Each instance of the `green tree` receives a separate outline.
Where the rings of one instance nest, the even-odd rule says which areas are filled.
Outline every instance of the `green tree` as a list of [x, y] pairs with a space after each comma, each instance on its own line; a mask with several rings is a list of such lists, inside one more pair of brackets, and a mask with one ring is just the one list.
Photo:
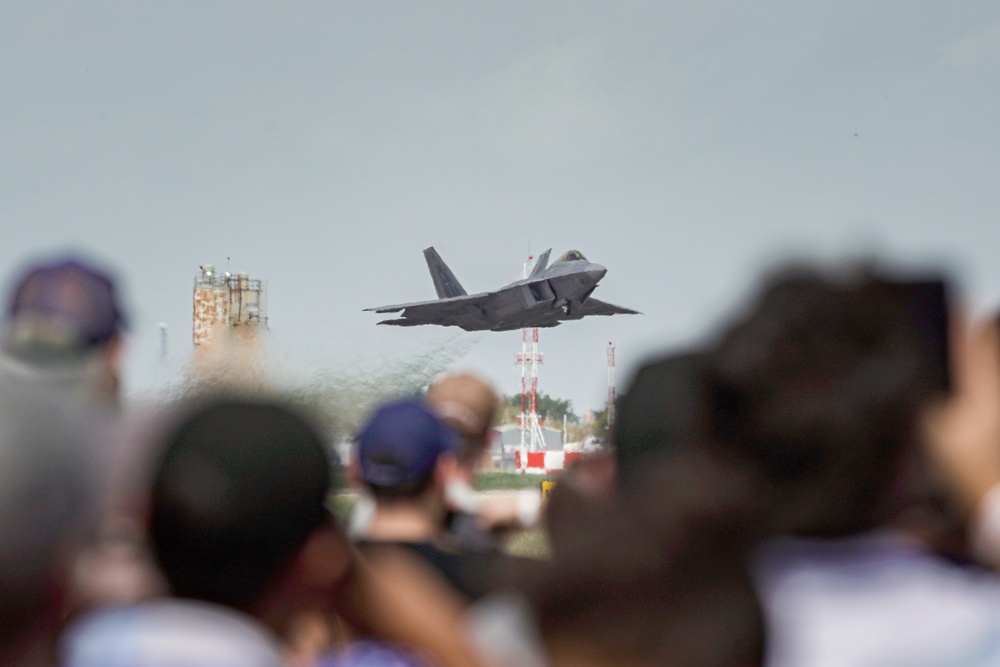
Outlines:
[[610, 411], [608, 405], [602, 410], [598, 411], [594, 411], [594, 418], [589, 427], [589, 434], [603, 442], [607, 442], [610, 423], [609, 419], [610, 415]]
[[[571, 400], [554, 398], [543, 392], [538, 392], [536, 399], [536, 408], [541, 419], [549, 426], [553, 428], [561, 428], [564, 414], [568, 423], [573, 424], [579, 424], [579, 417], [573, 412]], [[502, 399], [501, 409], [498, 418], [498, 423], [514, 423], [518, 418], [521, 411], [521, 394], [505, 395]], [[529, 409], [528, 402], [531, 397], [525, 397], [525, 410]]]

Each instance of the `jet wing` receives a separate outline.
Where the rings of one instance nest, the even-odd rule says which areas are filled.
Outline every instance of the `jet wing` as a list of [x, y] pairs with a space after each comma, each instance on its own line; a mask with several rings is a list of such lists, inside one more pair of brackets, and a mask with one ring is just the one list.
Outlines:
[[571, 316], [575, 318], [576, 316], [582, 317], [586, 316], [599, 315], [607, 316], [619, 314], [642, 314], [638, 311], [605, 302], [591, 297], [586, 299], [582, 304], [573, 303], [571, 307]]
[[382, 306], [364, 309], [365, 312], [389, 313], [394, 312], [398, 312], [407, 309], [416, 309], [426, 306], [441, 306], [442, 312], [463, 307], [471, 303], [480, 302], [490, 295], [490, 293], [479, 293], [477, 294], [460, 296], [400, 304]]
[[485, 293], [454, 297], [371, 308], [365, 310], [370, 312], [385, 313], [401, 312], [401, 316], [396, 319], [384, 320], [378, 323], [401, 326], [413, 326], [425, 324], [441, 324], [447, 326], [459, 326], [468, 330], [477, 330], [489, 328], [480, 305], [491, 294]]

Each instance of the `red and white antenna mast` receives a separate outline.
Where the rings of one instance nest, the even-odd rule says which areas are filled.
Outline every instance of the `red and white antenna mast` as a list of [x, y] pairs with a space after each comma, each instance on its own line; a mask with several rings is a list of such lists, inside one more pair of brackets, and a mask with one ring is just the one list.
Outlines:
[[[537, 410], [538, 367], [543, 361], [543, 355], [539, 352], [538, 339], [538, 327], [522, 329], [522, 340], [521, 351], [516, 357], [516, 361], [521, 367], [521, 411], [519, 416], [520, 426], [520, 457], [522, 470], [527, 467], [527, 452], [545, 450], [545, 445]], [[527, 278], [533, 265], [533, 256], [529, 256], [523, 267], [522, 278]]]
[[616, 394], [615, 375], [615, 347], [612, 341], [609, 341], [607, 351], [607, 371], [608, 393], [607, 401], [608, 417], [608, 425], [613, 424], [615, 415]]

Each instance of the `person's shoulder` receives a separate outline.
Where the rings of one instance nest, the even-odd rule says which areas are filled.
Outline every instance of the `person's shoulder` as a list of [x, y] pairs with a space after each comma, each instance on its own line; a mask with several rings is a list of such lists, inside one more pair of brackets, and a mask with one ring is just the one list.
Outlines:
[[134, 605], [96, 610], [78, 619], [67, 631], [62, 646], [64, 667], [143, 667], [147, 665], [169, 664], [178, 667], [278, 667], [281, 663], [280, 650], [276, 640], [268, 631], [251, 618], [233, 610], [211, 604], [182, 600], [163, 600]]
[[381, 549], [400, 549], [417, 558], [432, 569], [454, 589], [467, 599], [478, 599], [493, 588], [492, 581], [497, 569], [498, 557], [491, 553], [460, 552], [454, 549], [448, 544], [435, 541], [361, 541], [356, 544], [363, 553], [374, 553]]
[[980, 568], [956, 563], [931, 552], [915, 540], [886, 531], [868, 533], [851, 537], [835, 539], [783, 537], [765, 542], [754, 554], [753, 563], [758, 579], [807, 579], [811, 577], [827, 581], [871, 579], [873, 583], [880, 583], [890, 587], [917, 582], [943, 582], [948, 588], [955, 588], [957, 582], [969, 582], [987, 594], [1000, 593], [1000, 582], [990, 573]]
[[352, 643], [341, 650], [324, 658], [318, 663], [317, 667], [428, 667], [428, 663], [423, 662], [417, 657], [399, 647], [386, 643], [366, 640]]
[[1000, 658], [1000, 583], [992, 573], [950, 562], [897, 535], [871, 534], [848, 539], [830, 540], [783, 538], [763, 546], [754, 560], [758, 588], [770, 625], [776, 630], [770, 640], [770, 663], [777, 666], [807, 664], [961, 664], [958, 657], [982, 653]]

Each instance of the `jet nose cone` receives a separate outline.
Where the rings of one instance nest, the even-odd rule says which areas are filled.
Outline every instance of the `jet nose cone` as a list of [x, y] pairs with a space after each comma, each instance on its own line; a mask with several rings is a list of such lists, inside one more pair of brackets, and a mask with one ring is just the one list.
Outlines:
[[587, 273], [593, 281], [595, 283], [599, 282], [605, 275], [607, 271], [606, 267], [596, 264], [590, 264], [587, 270]]

